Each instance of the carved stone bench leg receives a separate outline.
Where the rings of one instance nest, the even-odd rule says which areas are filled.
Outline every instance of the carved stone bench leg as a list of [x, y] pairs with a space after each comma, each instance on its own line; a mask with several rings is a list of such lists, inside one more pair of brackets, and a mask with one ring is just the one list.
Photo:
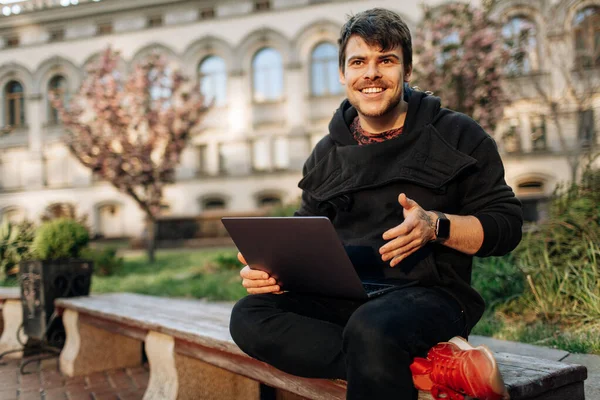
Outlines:
[[66, 342], [60, 356], [60, 368], [62, 373], [70, 377], [93, 373], [111, 369], [140, 366], [142, 358], [142, 346], [141, 341], [100, 329], [80, 321], [78, 312], [71, 310], [65, 310], [62, 317], [66, 333]]
[[194, 400], [198, 399], [209, 400], [235, 399], [240, 400], [258, 400], [260, 391], [258, 382], [203, 362], [194, 358], [179, 354], [174, 352], [174, 342], [173, 337], [150, 331], [145, 341], [147, 354], [150, 366], [150, 377], [147, 389], [144, 396], [144, 400]]
[[[22, 306], [20, 300], [6, 300], [2, 305], [3, 331], [0, 340], [0, 353], [23, 348], [23, 345], [20, 344], [17, 338], [18, 333], [22, 323]], [[22, 358], [22, 352], [17, 352], [15, 353], [10, 353], [5, 356], [7, 358]], [[27, 336], [22, 333], [21, 338], [24, 344], [27, 342]]]

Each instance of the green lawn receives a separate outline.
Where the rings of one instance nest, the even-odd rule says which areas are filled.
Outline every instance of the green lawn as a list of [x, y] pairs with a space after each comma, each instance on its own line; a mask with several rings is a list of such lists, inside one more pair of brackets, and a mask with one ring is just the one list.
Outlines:
[[169, 297], [180, 297], [203, 298], [210, 300], [235, 300], [241, 298], [245, 294], [239, 275], [240, 264], [217, 262], [220, 258], [229, 261], [237, 253], [231, 248], [212, 249], [191, 251], [179, 250], [161, 250], [157, 252], [155, 264], [150, 264], [145, 255], [137, 255], [125, 256], [123, 267], [117, 271], [114, 275], [105, 277], [94, 276], [92, 283], [92, 293], [129, 292]]

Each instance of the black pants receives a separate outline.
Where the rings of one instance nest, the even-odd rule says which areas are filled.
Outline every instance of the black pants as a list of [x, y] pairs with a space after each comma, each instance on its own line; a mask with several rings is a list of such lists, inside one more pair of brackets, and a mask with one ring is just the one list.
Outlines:
[[344, 379], [348, 382], [347, 399], [354, 400], [417, 399], [417, 392], [414, 387], [409, 366], [415, 356], [425, 356], [430, 348], [457, 335], [465, 335], [465, 319], [459, 304], [447, 294], [436, 288], [410, 287], [391, 292], [377, 298], [363, 302], [294, 293], [255, 295], [250, 295], [240, 300], [233, 309], [230, 324], [231, 335], [238, 346], [250, 356], [268, 363], [281, 370], [299, 376], [317, 378]]

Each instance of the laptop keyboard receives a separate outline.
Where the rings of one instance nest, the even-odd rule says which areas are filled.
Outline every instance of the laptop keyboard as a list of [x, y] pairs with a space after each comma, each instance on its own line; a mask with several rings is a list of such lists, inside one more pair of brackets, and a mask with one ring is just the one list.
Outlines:
[[381, 284], [377, 284], [363, 283], [363, 287], [367, 293], [370, 293], [376, 291], [381, 290], [390, 286], [390, 285]]

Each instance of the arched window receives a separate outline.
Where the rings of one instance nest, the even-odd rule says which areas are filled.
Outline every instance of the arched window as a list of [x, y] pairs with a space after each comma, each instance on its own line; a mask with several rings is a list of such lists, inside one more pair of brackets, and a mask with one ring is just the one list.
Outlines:
[[507, 49], [511, 53], [511, 58], [506, 67], [506, 73], [513, 75], [519, 75], [526, 74], [539, 69], [536, 26], [530, 19], [524, 16], [515, 16], [508, 21], [502, 28], [502, 34], [504, 38]]
[[202, 199], [202, 211], [219, 210], [227, 209], [226, 208], [226, 201], [224, 198], [213, 196], [205, 198]]
[[311, 92], [313, 96], [336, 95], [342, 93], [343, 88], [339, 82], [338, 65], [338, 53], [337, 48], [333, 43], [324, 42], [315, 47], [311, 55]]
[[522, 203], [524, 222], [536, 222], [547, 218], [548, 206], [548, 199], [545, 193], [545, 181], [538, 179], [530, 179], [519, 182], [516, 189], [516, 193]]
[[577, 12], [573, 20], [573, 24], [576, 58], [575, 62], [578, 67], [588, 68], [600, 66], [600, 7], [596, 6], [589, 6]]
[[254, 101], [259, 102], [276, 101], [281, 99], [283, 95], [283, 69], [282, 58], [278, 51], [272, 48], [263, 48], [256, 53], [252, 62], [253, 78], [253, 95]]
[[280, 197], [276, 195], [275, 195], [265, 194], [267, 195], [262, 195], [257, 198], [257, 206], [260, 207], [273, 207], [280, 206], [282, 205], [282, 201]]
[[18, 127], [25, 124], [25, 102], [23, 85], [16, 81], [10, 81], [5, 88], [5, 124], [6, 124], [12, 127]]
[[50, 81], [48, 87], [48, 122], [51, 124], [56, 124], [60, 123], [60, 120], [58, 111], [52, 104], [52, 99], [54, 95], [58, 97], [64, 104], [68, 101], [67, 94], [67, 83], [66, 79], [61, 75], [55, 75]]
[[217, 56], [208, 56], [199, 64], [198, 71], [198, 79], [200, 83], [200, 88], [207, 104], [209, 104], [214, 101], [214, 106], [223, 106], [226, 104], [227, 86], [227, 73], [225, 61], [221, 58]]

